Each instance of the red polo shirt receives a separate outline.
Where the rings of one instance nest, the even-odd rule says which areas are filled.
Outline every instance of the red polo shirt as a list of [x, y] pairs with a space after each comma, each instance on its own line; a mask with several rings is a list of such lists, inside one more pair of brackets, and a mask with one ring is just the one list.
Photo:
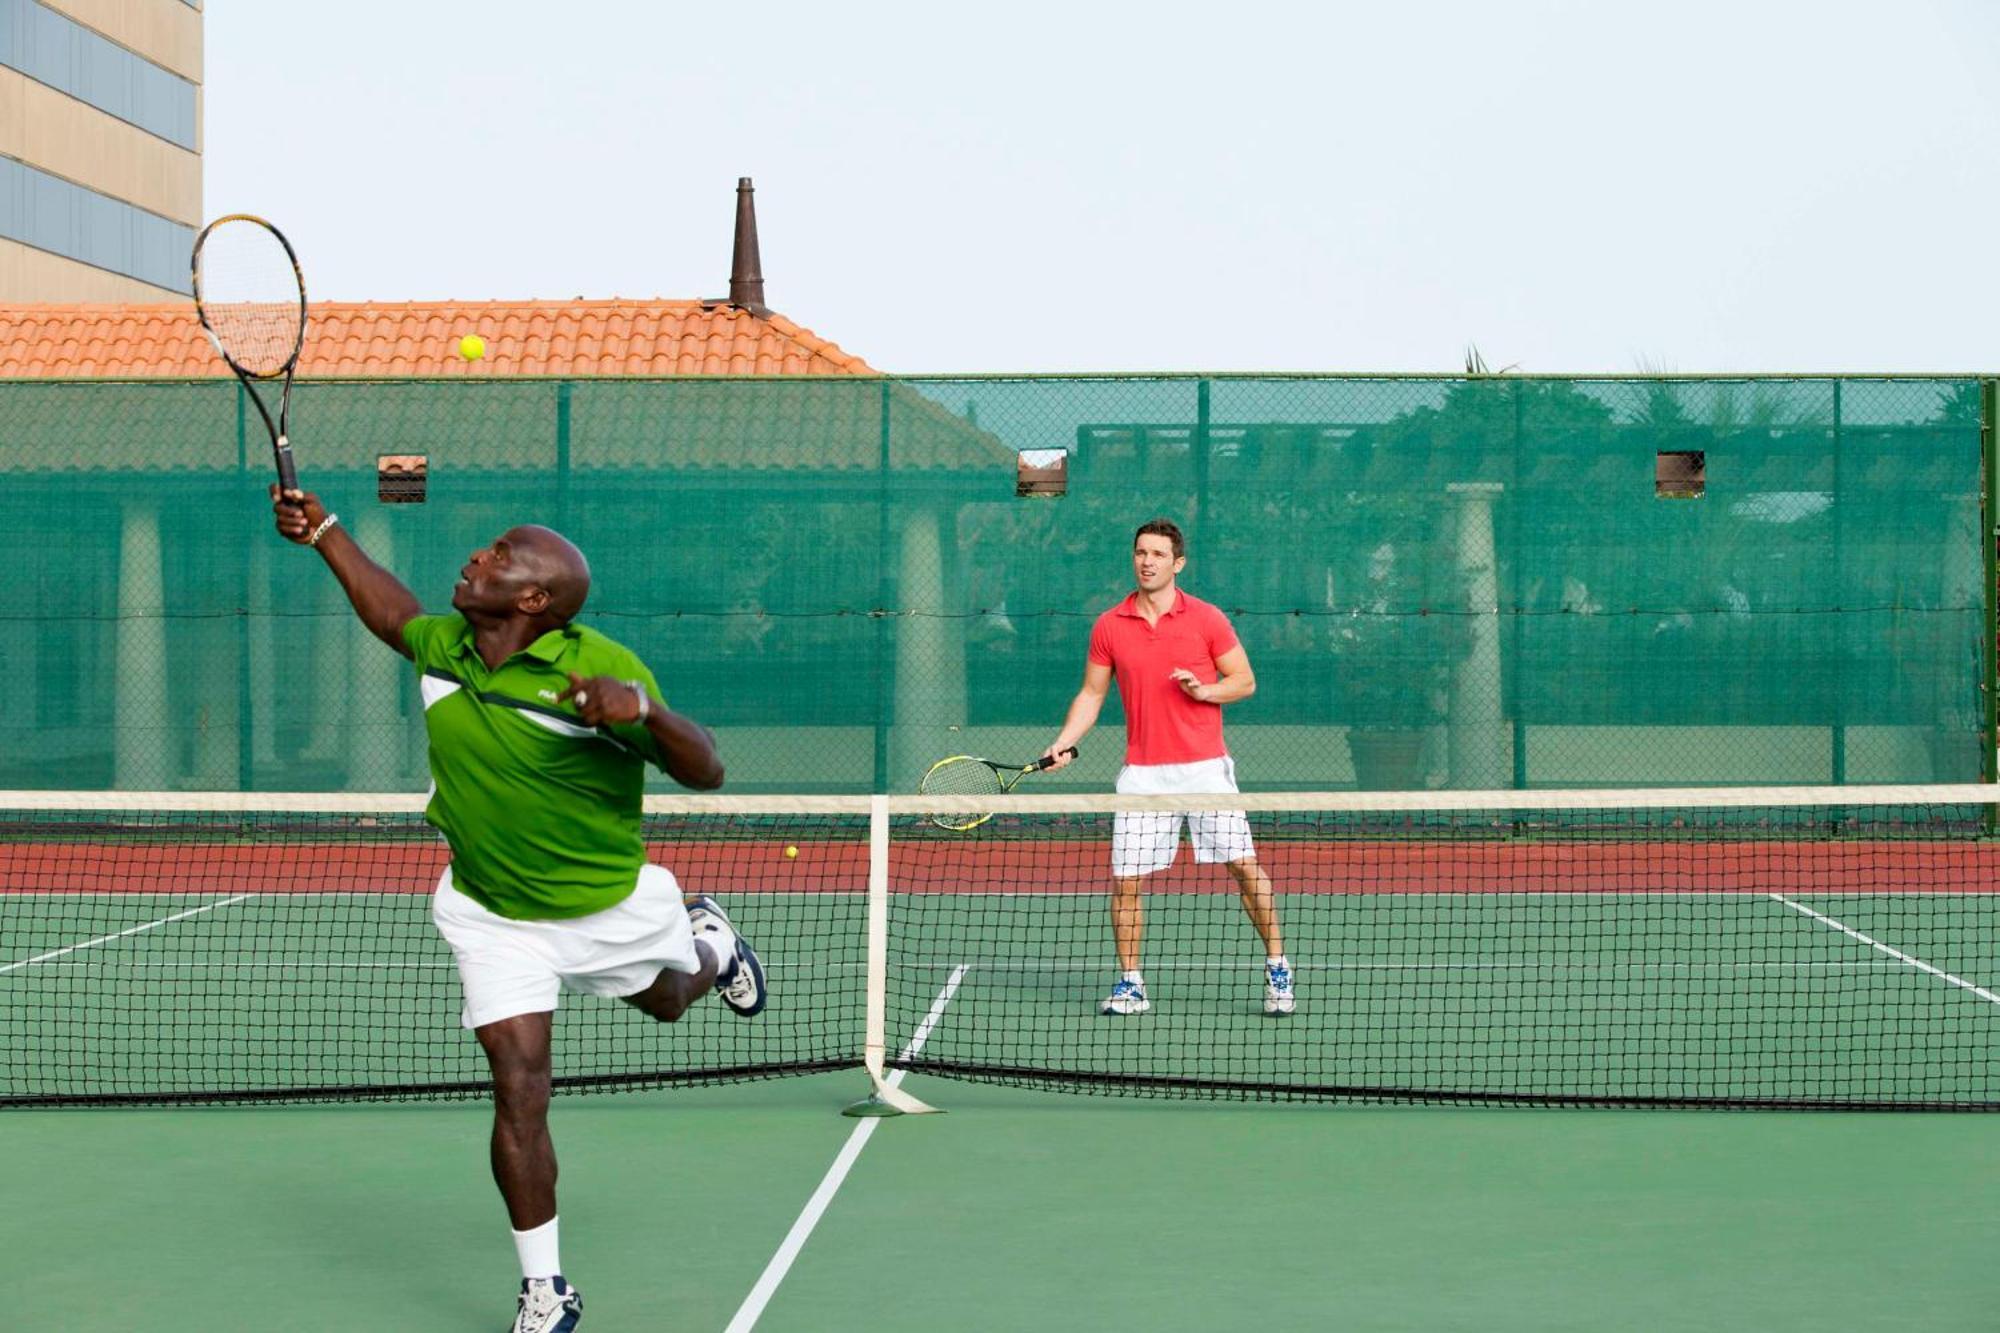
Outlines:
[[1136, 591], [1097, 619], [1090, 639], [1089, 662], [1113, 668], [1127, 720], [1126, 764], [1151, 765], [1196, 762], [1225, 756], [1221, 705], [1192, 700], [1170, 676], [1175, 669], [1188, 668], [1205, 684], [1219, 679], [1216, 660], [1239, 644], [1232, 627], [1219, 608], [1178, 590], [1174, 607], [1151, 626], [1138, 611]]

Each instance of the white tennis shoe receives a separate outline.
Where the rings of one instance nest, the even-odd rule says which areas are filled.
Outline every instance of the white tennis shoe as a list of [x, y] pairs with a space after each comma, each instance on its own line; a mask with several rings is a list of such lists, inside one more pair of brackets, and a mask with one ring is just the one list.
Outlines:
[[1142, 982], [1121, 978], [1114, 986], [1110, 994], [1102, 1003], [1101, 1014], [1108, 1016], [1129, 1016], [1147, 1012], [1151, 1007]]
[[758, 955], [735, 929], [724, 911], [713, 898], [702, 894], [689, 904], [688, 913], [696, 938], [707, 942], [715, 952], [718, 964], [716, 988], [723, 1003], [741, 1017], [752, 1017], [762, 1011], [768, 998], [765, 977]]
[[1266, 983], [1263, 1002], [1263, 1011], [1266, 1016], [1280, 1017], [1294, 1014], [1296, 1006], [1292, 972], [1288, 964], [1281, 962], [1266, 962]]
[[546, 1279], [524, 1279], [519, 1297], [519, 1311], [512, 1327], [513, 1333], [572, 1333], [580, 1323], [582, 1304], [580, 1293], [559, 1275]]

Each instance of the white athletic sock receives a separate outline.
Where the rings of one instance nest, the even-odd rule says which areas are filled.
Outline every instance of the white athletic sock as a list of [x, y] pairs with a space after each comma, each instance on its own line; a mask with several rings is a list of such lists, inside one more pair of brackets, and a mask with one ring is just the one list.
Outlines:
[[547, 1223], [530, 1230], [512, 1232], [524, 1279], [547, 1279], [560, 1274], [558, 1231], [559, 1218], [553, 1217]]
[[1267, 967], [1282, 967], [1289, 971], [1290, 967], [1288, 959], [1284, 954], [1269, 956], [1267, 959]]
[[1134, 969], [1123, 972], [1122, 979], [1144, 988], [1144, 980], [1140, 970]]

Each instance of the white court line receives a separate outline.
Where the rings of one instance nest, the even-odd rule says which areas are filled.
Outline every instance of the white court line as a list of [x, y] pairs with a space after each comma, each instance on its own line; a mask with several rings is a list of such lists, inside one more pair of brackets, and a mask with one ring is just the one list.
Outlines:
[[0, 975], [115, 940], [147, 931], [161, 926], [243, 901], [252, 895], [242, 894], [155, 920], [138, 926], [21, 960], [0, 967]]
[[[787, 1273], [882, 1118], [865, 1118], [856, 1126], [794, 1224], [726, 1328], [725, 1333], [750, 1333]], [[905, 1060], [919, 1052], [949, 1004], [971, 964], [957, 965], [898, 1059]], [[885, 1081], [892, 1086], [900, 1084], [906, 1071], [898, 1068]]]
[[2000, 996], [1990, 990], [1931, 965], [1911, 955], [1904, 953], [1780, 893], [1774, 892], [1768, 896], [1788, 907], [1908, 965], [1957, 987], [1964, 989], [1984, 1000], [2000, 1006]]
[[[1527, 890], [1523, 889], [1428, 890], [1351, 890], [1289, 889], [1280, 884], [1276, 890], [1280, 899], [1302, 901], [1332, 899], [1344, 902], [1367, 900], [1372, 904], [1457, 899], [1473, 900], [1542, 899], [1644, 903], [1698, 899], [1738, 900], [1770, 895], [1771, 890], [1735, 889]], [[1087, 903], [1108, 897], [1108, 889], [1092, 888], [1063, 890], [963, 888], [947, 890], [892, 889], [899, 899], [914, 903], [934, 899], [1043, 898]], [[226, 894], [229, 890], [124, 889], [116, 890], [14, 889], [0, 889], [0, 902], [15, 899], [133, 899], [151, 897], [187, 898]], [[1891, 890], [1878, 887], [1813, 889], [1815, 897], [1880, 898], [1891, 901], [1937, 897], [1982, 901], [2000, 897], [2000, 890], [1973, 888]], [[277, 902], [292, 899], [374, 900], [430, 897], [431, 888], [400, 889], [255, 890], [239, 895]], [[866, 888], [844, 889], [738, 889], [731, 893], [731, 901], [783, 898], [827, 899], [850, 904], [866, 897]], [[1158, 891], [1151, 896], [1237, 900], [1225, 880], [1210, 889]]]
[[[1678, 962], [1674, 961], [1640, 961], [1597, 965], [1547, 964], [1537, 962], [1499, 963], [1429, 963], [1350, 961], [1294, 964], [1295, 974], [1350, 971], [1467, 972], [1529, 971], [1552, 977], [1610, 975], [1631, 972], [1688, 972], [1721, 973], [1874, 969], [1893, 969], [1899, 963], [1883, 957], [1879, 959]], [[293, 972], [395, 970], [456, 970], [455, 962], [440, 960], [397, 962], [329, 960], [213, 963], [138, 959], [116, 965], [123, 971], [197, 972], [229, 975], [276, 971]], [[1107, 970], [1102, 960], [1018, 962], [986, 960], [964, 965], [992, 973], [1039, 974], [1093, 973]], [[867, 970], [865, 964], [765, 963], [765, 972], [798, 976], [839, 976]], [[1146, 965], [1150, 972], [1212, 971], [1262, 973], [1262, 960], [1250, 963], [1190, 962], [1156, 962]], [[951, 965], [933, 960], [918, 960], [908, 966], [937, 968]], [[80, 961], [57, 966], [98, 966]]]

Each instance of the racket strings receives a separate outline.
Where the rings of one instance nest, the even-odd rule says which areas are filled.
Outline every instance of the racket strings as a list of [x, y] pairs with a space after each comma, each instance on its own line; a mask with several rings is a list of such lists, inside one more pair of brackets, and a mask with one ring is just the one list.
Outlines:
[[[921, 793], [932, 795], [963, 796], [992, 796], [1004, 793], [1006, 785], [990, 764], [976, 758], [962, 757], [940, 763], [927, 774], [920, 786]], [[938, 813], [931, 816], [933, 824], [952, 831], [963, 831], [976, 827], [991, 816], [987, 813]]]
[[924, 794], [960, 796], [1000, 795], [1007, 789], [992, 767], [978, 759], [966, 758], [949, 761], [934, 768], [923, 781], [921, 789]]
[[251, 376], [276, 376], [293, 360], [301, 343], [304, 321], [302, 283], [289, 254], [277, 236], [263, 225], [247, 220], [231, 220], [218, 224], [205, 238], [196, 261], [196, 278], [204, 320], [224, 357]]

